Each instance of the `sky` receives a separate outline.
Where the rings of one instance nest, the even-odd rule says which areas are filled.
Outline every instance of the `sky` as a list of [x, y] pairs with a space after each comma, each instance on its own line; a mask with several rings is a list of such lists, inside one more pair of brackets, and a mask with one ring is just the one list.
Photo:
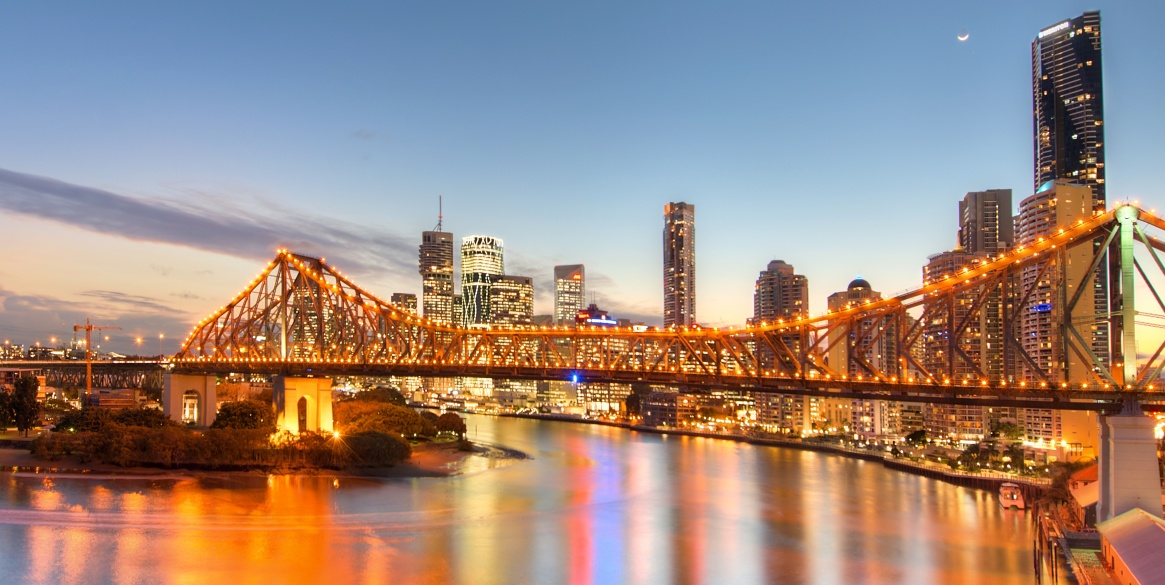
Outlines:
[[552, 266], [585, 263], [588, 295], [614, 316], [661, 323], [663, 205], [682, 200], [696, 207], [697, 319], [710, 326], [742, 324], [752, 313], [753, 283], [770, 260], [783, 259], [809, 278], [811, 314], [824, 312], [826, 297], [860, 275], [886, 295], [918, 287], [926, 257], [955, 246], [957, 202], [969, 191], [1011, 187], [1015, 205], [1032, 191], [1030, 44], [1039, 30], [1088, 10], [1102, 11], [1108, 198], [1165, 207], [1159, 175], [1165, 132], [1165, 53], [1159, 42], [1165, 3], [1058, 0], [927, 2], [773, 2], [344, 2], [2, 2], [0, 12], [0, 246], [0, 337], [16, 344], [69, 339], [77, 322], [113, 326], [105, 350], [172, 354], [192, 327], [238, 293], [282, 247], [327, 259], [364, 288], [386, 299], [394, 292], [421, 292], [416, 253], [422, 231], [434, 229], [442, 196], [445, 232], [503, 238], [507, 273], [534, 277], [537, 314], [552, 313]]

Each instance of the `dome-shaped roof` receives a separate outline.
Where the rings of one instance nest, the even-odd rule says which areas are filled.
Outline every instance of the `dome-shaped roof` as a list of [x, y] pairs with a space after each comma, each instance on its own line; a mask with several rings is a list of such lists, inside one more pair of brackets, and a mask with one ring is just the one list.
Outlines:
[[872, 290], [872, 287], [869, 282], [865, 280], [859, 275], [857, 278], [850, 282], [847, 288], [848, 290], [863, 289], [868, 290]]

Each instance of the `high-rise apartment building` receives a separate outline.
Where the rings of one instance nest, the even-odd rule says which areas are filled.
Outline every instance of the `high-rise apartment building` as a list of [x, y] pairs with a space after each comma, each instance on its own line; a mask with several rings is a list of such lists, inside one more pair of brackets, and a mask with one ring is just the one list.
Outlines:
[[808, 282], [804, 275], [795, 274], [793, 266], [781, 260], [772, 260], [759, 275], [755, 285], [753, 321], [757, 323], [782, 319], [794, 319], [808, 316]]
[[414, 314], [417, 314], [417, 298], [415, 294], [409, 293], [393, 293], [390, 297], [390, 303], [408, 311]]
[[1085, 12], [1081, 16], [1060, 22], [1040, 31], [1032, 44], [1033, 111], [1034, 141], [1034, 190], [1038, 191], [1051, 181], [1062, 179], [1088, 186], [1092, 192], [1094, 209], [1103, 210], [1106, 205], [1105, 182], [1104, 125], [1102, 80], [1100, 12]]
[[425, 231], [422, 235], [422, 242], [419, 248], [419, 269], [422, 280], [422, 297], [421, 301], [424, 317], [432, 321], [446, 324], [453, 322], [454, 264], [453, 233], [438, 231]]
[[[948, 309], [929, 312], [923, 326], [924, 359], [923, 364], [935, 383], [979, 383], [979, 368], [974, 364], [986, 364], [990, 357], [988, 352], [997, 357], [1002, 355], [999, 345], [991, 346], [983, 333], [983, 318], [969, 319], [971, 312], [977, 309], [980, 318], [987, 309], [998, 309], [998, 303], [989, 307], [979, 301], [979, 291], [969, 290], [937, 301]], [[984, 408], [976, 405], [959, 405], [927, 404], [923, 410], [927, 437], [955, 442], [978, 442], [989, 429]], [[962, 248], [930, 256], [923, 272], [923, 283], [941, 281], [985, 260], [985, 255], [970, 252]], [[960, 325], [965, 326], [957, 337], [951, 338], [951, 330]]]
[[690, 326], [696, 324], [696, 291], [694, 206], [683, 202], [665, 204], [664, 213], [663, 248], [664, 326]]
[[[1092, 262], [1094, 249], [1090, 246], [1079, 245], [1059, 254], [1050, 254], [1045, 260], [1031, 264], [1023, 269], [1020, 276], [1023, 291], [1031, 290], [1020, 312], [1020, 342], [1027, 356], [1056, 382], [1072, 380], [1086, 380], [1090, 378], [1089, 366], [1082, 361], [1078, 354], [1087, 354], [1083, 349], [1071, 350], [1069, 344], [1077, 343], [1075, 339], [1066, 339], [1058, 333], [1061, 324], [1072, 323], [1089, 343], [1090, 349], [1103, 361], [1107, 356], [1107, 315], [1097, 309], [1097, 301], [1103, 301], [1101, 287], [1096, 284], [1097, 277], [1089, 278], [1087, 272]], [[1017, 221], [1017, 245], [1052, 235], [1059, 229], [1071, 226], [1078, 220], [1091, 218], [1093, 208], [1092, 193], [1088, 186], [1074, 184], [1066, 180], [1056, 180], [1053, 185], [1021, 201]], [[1069, 315], [1063, 299], [1073, 299], [1079, 286], [1085, 287]], [[1041, 381], [1034, 371], [1028, 371], [1025, 379], [1029, 382]], [[1067, 295], [1060, 296], [1061, 286]]]
[[574, 325], [577, 312], [585, 307], [585, 268], [581, 263], [574, 265], [559, 265], [554, 267], [554, 284], [555, 288], [554, 307], [554, 324], [559, 325]]
[[1008, 189], [993, 189], [985, 191], [967, 193], [958, 206], [959, 220], [959, 244], [964, 251], [974, 254], [981, 254], [993, 257], [998, 256], [1008, 250], [1014, 241], [1012, 209], [1012, 191]]
[[489, 304], [492, 316], [490, 322], [496, 324], [519, 325], [527, 325], [531, 323], [534, 311], [534, 292], [531, 278], [523, 276], [503, 275], [498, 277], [491, 283]]
[[[1027, 364], [1028, 358], [1049, 375], [1049, 382], [1092, 380], [1091, 363], [1084, 356], [1091, 352], [1103, 361], [1107, 360], [1108, 342], [1107, 313], [1100, 308], [1104, 306], [1103, 267], [1096, 273], [1088, 274], [1096, 246], [1078, 245], [1021, 269], [1020, 280], [1028, 299], [1018, 310], [1021, 316], [1018, 325], [1020, 342], [1026, 358], [1016, 363], [1025, 365], [1024, 381], [1033, 384], [1043, 381]], [[1020, 203], [1017, 221], [1017, 244], [1021, 245], [1091, 217], [1095, 207], [1089, 186], [1074, 184], [1067, 180], [1058, 180]], [[1028, 441], [1051, 446], [1067, 443], [1074, 452], [1094, 448], [1087, 432], [1095, 429], [1095, 422], [1066, 411], [1028, 408], [1024, 410], [1022, 420]], [[1062, 335], [1062, 325], [1074, 328], [1078, 335]], [[1076, 304], [1069, 309], [1064, 302], [1078, 296]], [[1081, 348], [1081, 339], [1090, 347]]]
[[[831, 328], [828, 342], [830, 349], [827, 355], [828, 364], [834, 371], [847, 376], [872, 375], [859, 364], [865, 363], [882, 372], [894, 372], [898, 358], [894, 332], [884, 330], [894, 326], [875, 318], [854, 322], [850, 328], [842, 327]], [[895, 401], [854, 399], [852, 403], [850, 426], [853, 433], [869, 439], [895, 437], [900, 434], [901, 403]], [[828, 310], [836, 312], [860, 304], [882, 300], [882, 293], [873, 290], [868, 281], [859, 277], [849, 283], [846, 290], [832, 294], [827, 299]], [[839, 339], [843, 335], [847, 335], [848, 339]]]
[[504, 257], [503, 243], [501, 239], [488, 236], [472, 235], [463, 238], [461, 249], [461, 291], [464, 322], [468, 325], [490, 324], [492, 317], [490, 302], [490, 289], [494, 281], [504, 274]]
[[[755, 285], [753, 324], [801, 318], [808, 316], [808, 282], [806, 276], [796, 274], [793, 266], [781, 260], [772, 260], [759, 275]], [[813, 428], [809, 414], [813, 412], [816, 399], [808, 397], [765, 393], [754, 393], [753, 397], [759, 424], [768, 429], [796, 433]], [[775, 354], [768, 347], [762, 346], [755, 349], [759, 356], [763, 367], [772, 368], [775, 362]], [[800, 353], [800, 335], [791, 335], [781, 339], [794, 354]]]

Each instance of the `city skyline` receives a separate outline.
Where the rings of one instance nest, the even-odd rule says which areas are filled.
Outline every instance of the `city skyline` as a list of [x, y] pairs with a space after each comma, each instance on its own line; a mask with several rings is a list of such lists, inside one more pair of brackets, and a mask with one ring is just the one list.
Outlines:
[[[569, 13], [583, 29], [552, 43], [528, 27], [491, 20], [478, 31], [475, 11], [443, 16], [421, 8], [365, 15], [382, 26], [389, 15], [420, 26], [389, 43], [398, 49], [426, 34], [462, 32], [467, 40], [438, 51], [432, 41], [373, 75], [399, 74], [400, 83], [360, 81], [360, 50], [381, 47], [359, 35], [349, 42], [333, 33], [364, 15], [326, 18], [316, 27], [302, 11], [287, 17], [323, 37], [299, 48], [286, 28], [270, 28], [261, 48], [241, 42], [257, 12], [223, 24], [225, 54], [190, 41], [214, 20], [215, 8], [179, 27], [162, 11], [138, 11], [126, 22], [79, 7], [64, 18], [45, 7], [6, 8], [4, 43], [41, 48], [25, 63], [4, 65], [9, 78], [45, 81], [16, 87], [0, 104], [28, 115], [8, 121], [1, 139], [0, 230], [19, 251], [0, 272], [0, 326], [14, 343], [65, 337], [83, 317], [123, 326], [125, 340], [164, 333], [172, 353], [193, 323], [223, 303], [266, 262], [277, 245], [324, 256], [384, 298], [395, 292], [421, 292], [415, 261], [420, 231], [432, 227], [437, 195], [444, 194], [450, 234], [487, 233], [506, 240], [513, 272], [534, 277], [537, 314], [552, 312], [552, 266], [570, 261], [589, 265], [589, 290], [616, 316], [658, 323], [662, 298], [659, 285], [658, 208], [669, 200], [701, 205], [699, 321], [708, 325], [743, 324], [750, 314], [755, 273], [777, 258], [798, 266], [812, 283], [810, 314], [824, 310], [824, 298], [860, 274], [888, 293], [915, 287], [927, 256], [953, 248], [957, 202], [968, 192], [1005, 187], [1023, 200], [1031, 177], [1030, 45], [1037, 32], [1097, 6], [1078, 3], [1043, 3], [998, 11], [898, 7], [879, 12], [856, 4], [840, 19], [835, 11], [801, 8], [788, 13], [751, 5], [709, 12], [687, 8], [630, 11], [626, 27], [607, 28], [595, 14]], [[1151, 103], [1162, 83], [1150, 51], [1139, 50], [1162, 8], [1100, 4], [1104, 22], [1110, 203], [1137, 198], [1153, 208], [1152, 142], [1165, 123]], [[848, 71], [844, 86], [827, 74], [845, 52], [875, 37], [899, 51], [883, 66]], [[784, 35], [827, 35], [839, 46], [793, 60], [777, 50]], [[126, 34], [89, 57], [78, 52], [95, 22]], [[265, 89], [294, 90], [298, 62], [326, 88], [295, 101]], [[578, 81], [557, 72], [552, 56], [604, 83], [574, 96]], [[151, 22], [177, 37], [148, 56], [139, 50]], [[51, 22], [69, 42], [52, 50], [25, 39]], [[846, 173], [824, 172], [841, 147], [868, 151], [847, 162]], [[907, 73], [927, 68], [928, 59], [941, 60], [947, 68], [924, 84]], [[892, 41], [860, 33], [900, 22], [903, 38]], [[895, 91], [856, 96], [842, 90], [862, 82]], [[373, 108], [356, 95], [365, 88], [394, 98]], [[343, 55], [353, 59], [333, 78], [318, 66]], [[555, 14], [511, 11], [552, 30]], [[569, 106], [594, 132], [557, 122]], [[635, 57], [634, 70], [610, 70], [612, 54]], [[782, 19], [798, 19], [800, 29], [766, 36]], [[120, 90], [84, 72], [92, 69], [126, 82]], [[82, 98], [66, 92], [64, 80], [89, 83]], [[366, 120], [329, 110], [332, 104], [348, 104]], [[616, 37], [607, 54], [595, 43], [603, 31]], [[792, 86], [772, 80], [786, 69], [801, 82]], [[484, 91], [479, 99], [459, 98], [462, 86]], [[441, 81], [417, 69], [442, 65]], [[60, 73], [50, 80], [35, 76], [37, 66]], [[700, 42], [685, 50], [685, 33], [698, 33]], [[321, 51], [316, 61], [298, 61], [308, 49]], [[205, 108], [182, 95], [181, 88], [207, 101]], [[845, 106], [840, 121], [819, 113]], [[283, 125], [317, 111], [312, 123]], [[656, 29], [659, 19], [679, 30], [669, 34]], [[440, 123], [433, 115], [459, 112], [453, 121]], [[790, 123], [791, 108], [810, 124]], [[565, 140], [550, 140], [545, 129], [561, 131]], [[440, 138], [435, 144], [420, 139], [426, 130]], [[505, 44], [491, 34], [515, 32]], [[875, 234], [859, 242], [848, 233]], [[329, 159], [321, 148], [344, 153]]]

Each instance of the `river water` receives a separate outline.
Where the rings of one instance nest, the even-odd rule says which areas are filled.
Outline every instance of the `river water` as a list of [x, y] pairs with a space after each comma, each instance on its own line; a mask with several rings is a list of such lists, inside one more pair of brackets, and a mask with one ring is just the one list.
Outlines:
[[660, 583], [789, 583], [793, 584], [916, 583], [1000, 584], [1033, 582], [1033, 530], [1027, 513], [1001, 510], [993, 494], [885, 469], [882, 465], [833, 455], [708, 439], [638, 433], [595, 425], [473, 416], [468, 419], [470, 438], [527, 452], [529, 460], [469, 457], [462, 474], [444, 478], [388, 479], [232, 475], [158, 478], [78, 477], [5, 473], [0, 500], [0, 575], [9, 583], [404, 583], [519, 584]]

